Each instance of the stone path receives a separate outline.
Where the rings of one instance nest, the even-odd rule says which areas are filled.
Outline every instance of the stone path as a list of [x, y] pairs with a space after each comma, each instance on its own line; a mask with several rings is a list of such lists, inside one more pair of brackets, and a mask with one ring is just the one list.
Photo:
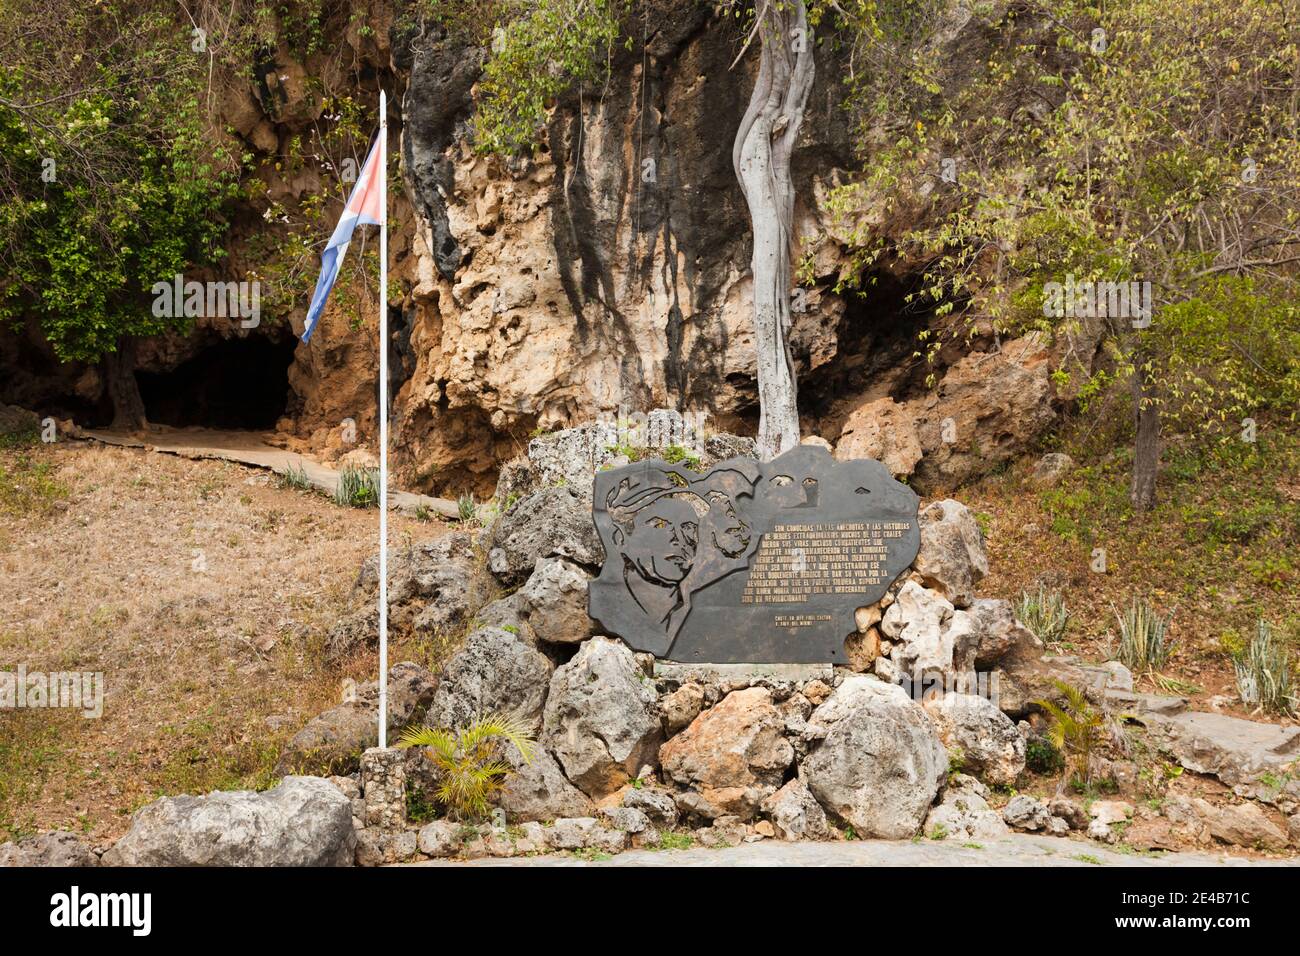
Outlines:
[[431, 861], [410, 865], [450, 867], [519, 866], [699, 867], [720, 866], [784, 867], [859, 866], [936, 866], [959, 867], [1003, 866], [1140, 867], [1228, 866], [1298, 866], [1300, 861], [1263, 861], [1212, 853], [1184, 852], [1155, 855], [1121, 854], [1094, 844], [1062, 838], [1015, 834], [1000, 840], [965, 845], [952, 841], [863, 841], [820, 843], [794, 843], [763, 841], [730, 848], [653, 851], [643, 850], [628, 851], [602, 860], [589, 860], [565, 854], [518, 858], [487, 858], [469, 861]]
[[[199, 429], [179, 429], [162, 426], [150, 426], [149, 432], [138, 434], [106, 429], [80, 429], [76, 437], [123, 447], [134, 447], [191, 458], [226, 460], [270, 470], [280, 474], [301, 469], [312, 486], [330, 496], [335, 493], [340, 475], [338, 471], [298, 454], [267, 444], [264, 432]], [[459, 518], [459, 505], [449, 500], [395, 490], [390, 487], [389, 495], [390, 507], [413, 514], [421, 507], [444, 517]]]

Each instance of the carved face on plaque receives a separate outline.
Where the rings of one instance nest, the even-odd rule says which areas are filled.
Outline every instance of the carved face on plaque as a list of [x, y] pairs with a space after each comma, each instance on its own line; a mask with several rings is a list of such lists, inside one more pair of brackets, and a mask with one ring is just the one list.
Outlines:
[[606, 552], [605, 565], [588, 593], [590, 614], [636, 649], [675, 659], [717, 662], [843, 661], [843, 641], [851, 629], [855, 607], [874, 602], [914, 557], [919, 537], [916, 496], [874, 461], [834, 462], [825, 450], [803, 446], [762, 465], [749, 459], [733, 459], [698, 475], [680, 466], [651, 459], [596, 476], [593, 517]]

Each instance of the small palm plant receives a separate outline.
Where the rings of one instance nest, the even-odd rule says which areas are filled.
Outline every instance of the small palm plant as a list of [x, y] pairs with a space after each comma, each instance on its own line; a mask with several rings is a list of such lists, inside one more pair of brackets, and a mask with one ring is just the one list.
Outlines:
[[1243, 703], [1261, 710], [1293, 716], [1299, 699], [1291, 687], [1291, 662], [1287, 648], [1276, 639], [1268, 622], [1261, 618], [1258, 623], [1256, 635], [1243, 653], [1234, 656], [1233, 662], [1239, 694]]
[[405, 729], [398, 746], [402, 748], [421, 746], [428, 748], [428, 753], [439, 774], [440, 781], [434, 796], [452, 817], [465, 821], [481, 819], [489, 814], [491, 796], [501, 788], [505, 778], [514, 768], [502, 757], [501, 744], [508, 743], [516, 747], [526, 763], [532, 760], [533, 735], [528, 726], [515, 715], [492, 713], [478, 718], [463, 728], [452, 730], [425, 727]]
[[1065, 707], [1045, 698], [1034, 702], [1048, 714], [1052, 722], [1046, 736], [1056, 748], [1066, 756], [1068, 777], [1078, 782], [1085, 790], [1091, 781], [1095, 753], [1103, 744], [1108, 734], [1105, 714], [1092, 706], [1083, 690], [1058, 679], [1053, 683], [1065, 701]]
[[1161, 669], [1167, 662], [1175, 646], [1167, 640], [1167, 630], [1174, 611], [1163, 617], [1143, 598], [1134, 596], [1128, 609], [1122, 614], [1115, 608], [1115, 613], [1119, 627], [1119, 640], [1116, 657], [1136, 673]]

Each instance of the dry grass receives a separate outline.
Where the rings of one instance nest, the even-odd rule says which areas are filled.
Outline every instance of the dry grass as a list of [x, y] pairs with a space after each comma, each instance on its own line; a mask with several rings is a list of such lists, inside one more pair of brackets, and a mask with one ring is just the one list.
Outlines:
[[[342, 678], [374, 679], [374, 654], [362, 654], [341, 672], [319, 664], [321, 638], [344, 607], [361, 561], [376, 550], [377, 512], [340, 508], [320, 495], [280, 488], [270, 475], [235, 465], [74, 442], [0, 450], [0, 468], [14, 473], [22, 456], [61, 492], [10, 497], [13, 504], [0, 512], [0, 667], [104, 672], [106, 687], [104, 716], [93, 720], [65, 711], [0, 711], [0, 836], [67, 827], [104, 841], [124, 831], [132, 811], [162, 794], [267, 786], [280, 746], [307, 718], [337, 701]], [[440, 527], [393, 515], [390, 524], [393, 542], [437, 535]]]

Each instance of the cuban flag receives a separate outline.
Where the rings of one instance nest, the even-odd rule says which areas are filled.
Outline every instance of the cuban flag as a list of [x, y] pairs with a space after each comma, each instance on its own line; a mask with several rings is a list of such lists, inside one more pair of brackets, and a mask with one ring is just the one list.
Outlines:
[[362, 168], [339, 221], [321, 256], [322, 267], [307, 314], [302, 340], [309, 341], [323, 310], [356, 226], [360, 224], [385, 226], [386, 204], [386, 188], [381, 136], [377, 137]]

